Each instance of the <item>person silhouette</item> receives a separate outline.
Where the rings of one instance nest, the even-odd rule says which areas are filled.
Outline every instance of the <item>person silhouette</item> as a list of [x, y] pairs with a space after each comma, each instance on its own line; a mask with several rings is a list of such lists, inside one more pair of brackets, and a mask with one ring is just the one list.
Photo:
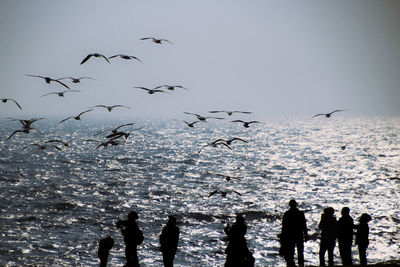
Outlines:
[[289, 201], [290, 209], [284, 213], [282, 220], [282, 228], [280, 236], [280, 240], [281, 246], [279, 253], [280, 255], [284, 256], [287, 266], [295, 266], [294, 260], [295, 248], [297, 246], [297, 250], [298, 262], [299, 266], [304, 266], [304, 241], [308, 241], [308, 232], [304, 212], [300, 211], [297, 207], [297, 202], [293, 199]]
[[320, 266], [325, 266], [325, 254], [328, 250], [328, 262], [329, 266], [334, 266], [334, 261], [333, 254], [336, 241], [337, 223], [336, 217], [334, 215], [334, 208], [330, 207], [325, 208], [318, 226], [319, 229], [321, 229], [321, 237], [319, 254]]
[[367, 266], [367, 262], [366, 251], [369, 244], [369, 237], [368, 239], [369, 233], [369, 228], [368, 223], [371, 219], [370, 215], [366, 213], [363, 213], [359, 219], [359, 224], [355, 226], [357, 230], [356, 235], [355, 244], [358, 245], [359, 255], [360, 261], [360, 265], [365, 266]]
[[228, 223], [224, 230], [228, 237], [228, 245], [225, 251], [227, 255], [226, 261], [224, 267], [234, 267], [238, 266], [245, 267], [249, 267], [254, 266], [255, 260], [247, 246], [246, 238], [244, 237], [247, 231], [247, 227], [244, 220], [243, 216], [239, 214], [236, 217], [236, 221], [231, 225]]
[[176, 224], [177, 220], [174, 216], [168, 216], [168, 221], [166, 225], [162, 230], [161, 234], [159, 238], [160, 244], [160, 251], [162, 252], [163, 258], [163, 262], [165, 267], [172, 267], [178, 244], [179, 236], [180, 232], [179, 228]]
[[112, 248], [114, 244], [114, 240], [112, 237], [108, 236], [108, 237], [101, 239], [99, 242], [98, 256], [100, 260], [100, 267], [106, 267], [107, 265], [108, 258], [109, 254], [109, 252]]
[[136, 211], [131, 211], [128, 215], [128, 220], [117, 220], [117, 228], [120, 228], [123, 236], [124, 237], [125, 247], [126, 264], [123, 266], [130, 267], [136, 267], [140, 266], [137, 253], [137, 245], [143, 243], [144, 237], [142, 232], [137, 225], [138, 215]]
[[338, 221], [337, 226], [337, 236], [339, 248], [340, 255], [342, 262], [344, 266], [352, 266], [352, 249], [353, 236], [354, 222], [350, 214], [350, 209], [347, 207], [343, 207], [341, 211], [341, 216]]

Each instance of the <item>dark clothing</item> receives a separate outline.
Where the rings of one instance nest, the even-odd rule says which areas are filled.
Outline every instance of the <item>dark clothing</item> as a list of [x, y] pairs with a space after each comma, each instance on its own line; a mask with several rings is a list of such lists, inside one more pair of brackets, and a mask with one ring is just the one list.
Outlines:
[[235, 222], [232, 226], [226, 226], [224, 230], [228, 237], [228, 241], [229, 243], [225, 251], [227, 255], [226, 261], [225, 263], [225, 267], [234, 267], [238, 266], [245, 267], [249, 267], [254, 266], [254, 258], [248, 248], [246, 240], [244, 236], [247, 230], [247, 226], [243, 223], [239, 223]]
[[282, 230], [280, 238], [281, 245], [280, 254], [284, 256], [287, 266], [295, 266], [294, 260], [295, 248], [297, 246], [298, 262], [299, 266], [304, 266], [304, 254], [303, 256], [304, 248], [304, 240], [308, 238], [306, 222], [305, 217], [303, 212], [296, 207], [293, 207], [284, 213], [282, 221]]
[[172, 267], [178, 244], [179, 237], [180, 231], [178, 227], [176, 225], [168, 223], [163, 229], [161, 234], [159, 238], [161, 247], [160, 248], [161, 253], [162, 251], [164, 266], [167, 267]]
[[361, 265], [367, 265], [366, 251], [369, 244], [369, 237], [368, 239], [369, 231], [369, 227], [367, 223], [361, 223], [360, 221], [360, 224], [356, 226], [357, 231], [356, 235], [356, 239], [355, 242], [358, 246], [360, 262]]
[[143, 242], [144, 238], [142, 231], [139, 228], [135, 220], [126, 220], [124, 221], [119, 221], [117, 225], [121, 228], [121, 232], [124, 238], [125, 245], [126, 267], [136, 267], [140, 266], [137, 253], [137, 246]]
[[333, 266], [334, 261], [333, 256], [334, 249], [336, 240], [337, 222], [335, 217], [332, 215], [323, 214], [319, 223], [318, 228], [322, 230], [321, 233], [321, 239], [320, 248], [319, 252], [320, 266], [325, 266], [325, 254], [327, 250], [328, 252], [328, 262], [329, 266]]
[[99, 243], [98, 256], [100, 260], [100, 267], [106, 267], [107, 265], [108, 258], [109, 254], [109, 252], [113, 246], [114, 244], [114, 240], [110, 237], [105, 238], [101, 239]]
[[352, 249], [353, 236], [354, 222], [352, 218], [348, 215], [346, 215], [339, 218], [337, 225], [337, 236], [339, 247], [340, 256], [342, 260], [342, 264], [345, 266], [351, 266], [352, 264], [352, 252], [351, 247]]

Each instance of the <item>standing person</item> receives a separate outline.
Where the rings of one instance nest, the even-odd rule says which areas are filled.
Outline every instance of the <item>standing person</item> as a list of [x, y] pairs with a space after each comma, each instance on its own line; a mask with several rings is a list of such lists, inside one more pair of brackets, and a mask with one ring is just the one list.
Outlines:
[[280, 255], [284, 255], [287, 266], [295, 266], [294, 260], [295, 248], [297, 246], [298, 262], [299, 266], [304, 266], [304, 241], [307, 241], [308, 237], [306, 222], [305, 218], [304, 213], [297, 208], [297, 202], [293, 199], [289, 201], [290, 209], [284, 213], [282, 221], [282, 230], [280, 236], [281, 247], [280, 251]]
[[169, 219], [166, 226], [163, 229], [161, 234], [159, 238], [160, 244], [161, 245], [160, 250], [162, 252], [163, 258], [163, 262], [165, 267], [172, 267], [178, 244], [179, 236], [180, 232], [179, 228], [176, 224], [176, 218], [173, 216], [168, 216]]
[[354, 222], [350, 214], [350, 209], [347, 207], [343, 207], [341, 213], [341, 218], [339, 218], [337, 226], [337, 235], [340, 255], [342, 262], [344, 266], [352, 266], [352, 250], [353, 236]]
[[334, 266], [334, 261], [333, 254], [336, 241], [337, 223], [336, 217], [334, 215], [334, 210], [332, 207], [324, 208], [324, 212], [321, 216], [321, 219], [317, 228], [321, 229], [321, 237], [319, 254], [320, 266], [325, 266], [325, 254], [328, 250], [328, 262], [329, 266]]
[[371, 217], [369, 214], [363, 213], [359, 219], [359, 223], [356, 227], [357, 230], [355, 244], [358, 245], [359, 255], [360, 261], [360, 265], [365, 266], [367, 265], [367, 262], [366, 251], [369, 244], [369, 237], [368, 239], [369, 233], [369, 228], [368, 223], [371, 219]]
[[245, 237], [244, 237], [247, 231], [247, 227], [244, 221], [244, 217], [241, 215], [237, 215], [235, 223], [231, 225], [228, 224], [224, 229], [224, 230], [228, 237], [228, 245], [225, 251], [227, 255], [226, 261], [224, 267], [234, 267], [238, 266], [243, 267], [250, 267], [254, 266], [254, 258], [248, 248], [247, 243]]
[[117, 228], [120, 228], [122, 234], [124, 238], [125, 245], [126, 267], [140, 267], [137, 252], [137, 246], [143, 242], [144, 238], [142, 231], [139, 228], [137, 224], [138, 215], [136, 211], [131, 211], [128, 215], [128, 220], [119, 220], [117, 223]]
[[99, 243], [98, 256], [100, 260], [100, 267], [106, 267], [107, 265], [108, 258], [109, 254], [109, 252], [112, 248], [114, 244], [114, 240], [112, 237], [108, 236], [108, 237], [101, 239]]

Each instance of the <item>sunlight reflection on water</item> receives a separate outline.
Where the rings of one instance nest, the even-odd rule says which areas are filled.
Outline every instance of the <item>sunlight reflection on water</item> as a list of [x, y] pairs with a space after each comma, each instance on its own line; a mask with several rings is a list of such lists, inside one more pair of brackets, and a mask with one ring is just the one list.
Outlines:
[[[70, 146], [62, 151], [40, 151], [33, 148], [20, 149], [37, 139], [44, 140], [45, 136], [25, 135], [0, 144], [1, 224], [5, 232], [0, 237], [1, 264], [18, 265], [56, 265], [97, 266], [97, 243], [100, 238], [111, 234], [117, 242], [111, 253], [110, 262], [114, 265], [124, 264], [123, 240], [115, 225], [116, 220], [124, 218], [133, 209], [139, 211], [139, 224], [147, 238], [139, 248], [139, 257], [144, 266], [160, 266], [162, 261], [158, 246], [158, 236], [168, 214], [177, 214], [181, 229], [181, 237], [176, 258], [176, 264], [190, 266], [222, 266], [225, 260], [225, 237], [223, 229], [227, 222], [232, 222], [236, 212], [245, 214], [248, 229], [247, 238], [249, 246], [255, 257], [257, 266], [274, 265], [286, 265], [278, 254], [279, 244], [275, 235], [280, 232], [281, 216], [291, 198], [295, 198], [305, 212], [310, 233], [315, 233], [322, 209], [327, 206], [335, 207], [337, 217], [342, 206], [348, 205], [355, 220], [364, 212], [372, 214], [369, 256], [371, 262], [398, 258], [400, 239], [399, 179], [400, 174], [398, 166], [400, 159], [400, 119], [351, 119], [307, 120], [284, 118], [267, 118], [264, 123], [245, 129], [239, 125], [219, 122], [205, 124], [193, 129], [186, 127], [181, 121], [161, 122], [138, 122], [143, 129], [136, 132], [125, 144], [104, 149], [84, 140], [108, 126], [98, 122], [74, 124], [62, 127], [56, 134], [72, 140]], [[234, 136], [245, 139], [249, 143], [232, 143], [232, 150], [218, 147], [204, 149], [199, 156], [196, 155], [203, 145], [219, 138], [229, 138]], [[305, 253], [307, 264], [318, 264], [318, 241], [306, 242]], [[1, 136], [7, 136], [16, 125], [6, 122]], [[218, 189], [229, 192], [226, 198], [216, 195], [209, 197], [210, 192]], [[55, 125], [44, 121], [38, 124], [44, 132]], [[214, 173], [220, 173], [241, 179], [228, 181]], [[335, 262], [340, 263], [337, 251]], [[231, 190], [241, 192], [241, 197]], [[358, 254], [354, 247], [355, 260]]]

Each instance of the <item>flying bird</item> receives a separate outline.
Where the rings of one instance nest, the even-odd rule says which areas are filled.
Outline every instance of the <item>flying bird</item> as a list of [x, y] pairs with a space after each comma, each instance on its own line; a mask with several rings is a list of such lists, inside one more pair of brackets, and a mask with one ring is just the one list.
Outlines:
[[32, 128], [31, 128], [31, 124], [32, 124], [37, 121], [40, 120], [45, 119], [43, 118], [39, 118], [25, 119], [21, 119], [7, 118], [10, 120], [15, 121], [19, 121], [22, 125], [24, 130], [25, 129], [34, 129]]
[[193, 128], [194, 128], [194, 124], [199, 123], [197, 122], [201, 122], [200, 119], [199, 121], [195, 121], [191, 123], [189, 123], [185, 121], [184, 121], [187, 125], [188, 127]]
[[344, 111], [347, 111], [345, 110], [335, 110], [329, 113], [322, 113], [314, 115], [312, 118], [319, 116], [326, 116], [324, 117], [329, 118], [331, 117], [333, 113]]
[[142, 40], [146, 40], [150, 39], [151, 40], [155, 43], [160, 44], [162, 44], [162, 42], [167, 42], [171, 44], [173, 43], [166, 39], [159, 39], [151, 37], [146, 37], [144, 38], [139, 39]]
[[221, 145], [226, 147], [230, 149], [231, 151], [232, 149], [232, 148], [224, 142], [219, 140], [215, 140], [214, 142], [207, 144], [202, 147], [197, 154], [198, 155], [200, 154], [202, 150], [206, 147], [214, 147], [214, 148], [219, 146]]
[[106, 108], [109, 112], [113, 111], [111, 110], [117, 107], [126, 108], [130, 109], [131, 108], [123, 105], [115, 105], [111, 106], [101, 105], [97, 105], [89, 108], [101, 107]]
[[131, 56], [122, 54], [118, 54], [113, 56], [108, 57], [108, 59], [113, 59], [111, 58], [119, 57], [123, 59], [129, 60], [134, 59], [138, 61], [143, 62], [140, 59], [134, 56]]
[[115, 146], [120, 144], [121, 142], [117, 140], [116, 141], [114, 137], [113, 139], [111, 139], [105, 142], [100, 141], [92, 139], [88, 139], [84, 141], [86, 141], [100, 143], [97, 147], [98, 148], [102, 146], [105, 148], [106, 148], [110, 145]]
[[33, 130], [34, 130], [42, 134], [39, 130], [38, 130], [34, 128], [30, 127], [29, 128], [25, 128], [18, 130], [14, 131], [6, 140], [7, 141], [13, 136], [16, 134], [21, 132], [22, 133], [30, 133], [32, 129]]
[[3, 103], [7, 103], [8, 101], [12, 101], [13, 102], [22, 110], [21, 106], [17, 103], [18, 102], [13, 99], [9, 98], [2, 98], [0, 99]]
[[39, 149], [41, 150], [45, 150], [49, 148], [54, 148], [60, 151], [61, 151], [61, 148], [57, 147], [59, 146], [53, 145], [45, 145], [34, 143], [30, 144], [29, 145], [24, 147], [23, 150], [31, 146], [35, 146]]
[[228, 139], [230, 140], [218, 139], [215, 141], [213, 142], [224, 142], [228, 145], [231, 145], [233, 141], [240, 141], [246, 143], [247, 143], [247, 141], [243, 139], [236, 137], [232, 137], [234, 138]]
[[94, 53], [87, 55], [82, 61], [80, 64], [81, 65], [91, 58], [92, 57], [99, 57], [104, 59], [109, 63], [110, 63], [107, 57], [101, 54], [97, 53]]
[[[210, 197], [217, 193], [220, 193], [222, 197], [226, 197], [226, 196], [229, 192], [230, 191], [215, 190], [213, 191], [207, 196]], [[241, 195], [242, 194], [234, 190], [231, 190], [231, 192], [233, 192], [239, 195], [240, 197]]]
[[42, 97], [54, 94], [59, 96], [60, 97], [64, 97], [64, 94], [67, 92], [82, 92], [78, 90], [73, 90], [69, 89], [71, 90], [67, 90], [60, 92], [52, 92], [45, 94], [40, 97]]
[[242, 123], [245, 128], [249, 128], [250, 124], [255, 123], [260, 123], [257, 121], [251, 121], [247, 122], [242, 120], [235, 120], [230, 122], [238, 122]]
[[175, 88], [179, 88], [183, 89], [188, 90], [188, 89], [182, 86], [178, 85], [161, 85], [154, 88], [156, 89], [164, 87], [169, 90], [172, 91], [174, 91]]
[[26, 76], [35, 77], [41, 78], [45, 80], [47, 84], [50, 84], [52, 82], [56, 82], [60, 84], [69, 89], [71, 88], [69, 87], [65, 84], [60, 81], [58, 80], [60, 79], [53, 79], [49, 77], [42, 76], [36, 75], [25, 74]]
[[80, 117], [84, 114], [93, 110], [94, 109], [90, 109], [85, 111], [84, 111], [80, 113], [76, 116], [74, 117], [74, 116], [66, 118], [59, 122], [60, 124], [68, 120], [73, 118], [73, 119], [78, 120], [82, 119]]
[[228, 116], [230, 116], [234, 113], [250, 114], [252, 114], [252, 112], [244, 111], [228, 111], [220, 110], [222, 111], [216, 110], [212, 111], [209, 111], [209, 113], [227, 113]]
[[71, 79], [72, 83], [80, 83], [80, 80], [83, 79], [90, 79], [94, 80], [93, 78], [89, 77], [81, 77], [77, 78], [71, 77], [64, 77], [57, 80], [70, 79]]
[[182, 112], [185, 114], [193, 115], [197, 117], [197, 119], [201, 121], [205, 121], [210, 118], [215, 119], [223, 119], [225, 118], [215, 117], [205, 117], [198, 114], [186, 112]]
[[58, 139], [51, 139], [53, 140], [48, 140], [43, 143], [60, 143], [65, 147], [69, 147], [69, 143]]
[[95, 136], [107, 131], [110, 131], [115, 134], [116, 133], [118, 132], [118, 128], [119, 129], [126, 126], [134, 125], [136, 123], [126, 123], [128, 124], [124, 124], [120, 125], [117, 127], [113, 129], [107, 130], [103, 130], [93, 135]]
[[143, 87], [135, 87], [133, 88], [143, 89], [141, 90], [146, 90], [148, 94], [153, 94], [158, 92], [162, 93], [166, 93], [165, 91], [157, 89], [153, 88], [155, 89], [150, 89]]
[[226, 181], [230, 181], [232, 179], [240, 180], [242, 178], [236, 177], [235, 177], [227, 175], [216, 173], [212, 173], [208, 172], [208, 174], [214, 175], [222, 177], [224, 177]]

